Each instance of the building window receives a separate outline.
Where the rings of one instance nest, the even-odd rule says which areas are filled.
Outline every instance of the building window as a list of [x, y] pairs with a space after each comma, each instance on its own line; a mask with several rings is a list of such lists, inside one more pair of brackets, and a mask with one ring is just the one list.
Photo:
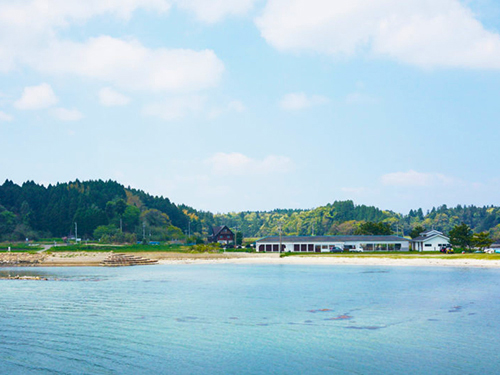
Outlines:
[[300, 245], [298, 244], [294, 244], [294, 252], [299, 252], [300, 250]]
[[279, 246], [278, 244], [274, 244], [273, 247], [273, 252], [278, 252], [279, 250]]
[[396, 243], [395, 246], [395, 250], [397, 251], [401, 250], [402, 244], [400, 243]]
[[425, 247], [430, 247], [433, 245], [431, 244], [425, 244]]
[[266, 252], [271, 252], [272, 251], [272, 247], [269, 243], [267, 246], [266, 244]]
[[307, 250], [307, 245], [305, 244], [301, 244], [301, 252], [306, 252]]
[[310, 252], [314, 252], [314, 244], [308, 244], [308, 251]]
[[259, 245], [259, 252], [264, 252], [265, 250], [265, 246], [263, 245]]

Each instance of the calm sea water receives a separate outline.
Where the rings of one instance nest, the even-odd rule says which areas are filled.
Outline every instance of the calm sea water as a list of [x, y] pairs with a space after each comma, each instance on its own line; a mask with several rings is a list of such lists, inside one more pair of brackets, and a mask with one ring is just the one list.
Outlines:
[[403, 374], [496, 374], [500, 372], [500, 270], [487, 269], [327, 266], [174, 265], [121, 268], [73, 268], [1, 269], [0, 274], [37, 274], [49, 277], [51, 281], [0, 281], [0, 374], [7, 374]]

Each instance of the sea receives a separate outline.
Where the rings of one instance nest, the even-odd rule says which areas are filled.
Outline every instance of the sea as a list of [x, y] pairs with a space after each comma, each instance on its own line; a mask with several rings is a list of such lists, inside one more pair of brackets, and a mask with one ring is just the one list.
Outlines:
[[0, 276], [19, 275], [40, 276], [49, 280], [0, 280], [0, 374], [299, 374], [500, 374], [500, 270], [487, 268], [263, 265], [209, 264], [180, 264], [113, 268], [86, 267], [78, 268], [0, 268]]

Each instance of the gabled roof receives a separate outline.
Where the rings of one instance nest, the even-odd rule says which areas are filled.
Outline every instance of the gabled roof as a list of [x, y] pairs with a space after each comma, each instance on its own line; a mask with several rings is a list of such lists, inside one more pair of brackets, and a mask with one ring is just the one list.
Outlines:
[[425, 237], [435, 235], [439, 235], [437, 234], [443, 235], [443, 233], [434, 229], [432, 229], [420, 233], [421, 237]]
[[230, 231], [233, 235], [234, 233], [225, 225], [221, 226], [216, 226], [212, 227], [212, 236], [215, 237], [219, 235], [222, 230], [226, 229]]
[[436, 234], [428, 236], [420, 236], [413, 239], [411, 240], [414, 242], [419, 242], [428, 240], [432, 239], [436, 237], [440, 237], [444, 238], [448, 241], [449, 241], [449, 237], [446, 236], [440, 232], [439, 233], [441, 234]]

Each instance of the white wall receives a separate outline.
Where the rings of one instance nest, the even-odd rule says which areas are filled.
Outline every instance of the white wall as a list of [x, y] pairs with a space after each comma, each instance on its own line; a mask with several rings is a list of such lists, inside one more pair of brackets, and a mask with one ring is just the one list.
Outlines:
[[[392, 244], [401, 243], [401, 251], [409, 251], [409, 240], [395, 241], [381, 241], [377, 242], [373, 241], [364, 241], [359, 241], [337, 242], [319, 242], [297, 243], [298, 245], [305, 244], [314, 244], [314, 250], [318, 246], [325, 246], [328, 248], [324, 249], [322, 248], [321, 252], [329, 252], [331, 246], [336, 246], [342, 248], [346, 245], [351, 245], [358, 249], [360, 248], [360, 244], [369, 243], [375, 244], [380, 243], [387, 244]], [[283, 243], [286, 252], [294, 252], [294, 243], [284, 242]], [[260, 245], [276, 245], [276, 242], [258, 242], [256, 245], [256, 251], [259, 252]]]

